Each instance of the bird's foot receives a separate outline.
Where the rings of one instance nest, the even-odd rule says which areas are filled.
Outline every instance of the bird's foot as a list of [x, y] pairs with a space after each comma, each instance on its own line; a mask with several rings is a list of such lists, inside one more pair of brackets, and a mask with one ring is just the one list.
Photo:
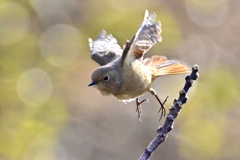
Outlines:
[[167, 116], [166, 115], [166, 110], [164, 106], [167, 101], [167, 100], [169, 96], [166, 97], [163, 103], [161, 102], [157, 95], [155, 95], [155, 96], [159, 102], [161, 106], [158, 112], [158, 113], [162, 112], [161, 113], [159, 120], [159, 122], [162, 118], [163, 117]]
[[141, 120], [141, 116], [143, 115], [142, 110], [141, 104], [146, 101], [148, 102], [148, 99], [144, 99], [141, 101], [138, 100], [138, 98], [136, 98], [136, 104], [137, 106], [136, 111], [138, 114], [138, 118], [140, 122]]

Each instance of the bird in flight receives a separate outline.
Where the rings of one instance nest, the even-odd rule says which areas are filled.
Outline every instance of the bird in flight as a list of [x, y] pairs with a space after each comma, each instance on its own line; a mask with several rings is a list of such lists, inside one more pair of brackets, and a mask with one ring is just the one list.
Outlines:
[[89, 37], [89, 43], [91, 58], [100, 65], [92, 74], [91, 78], [92, 82], [87, 86], [94, 86], [104, 95], [113, 95], [119, 100], [126, 103], [135, 100], [137, 105], [138, 119], [141, 120], [142, 113], [141, 104], [148, 99], [146, 99], [139, 101], [139, 97], [143, 95], [144, 93], [149, 92], [154, 96], [160, 104], [159, 112], [161, 112], [160, 120], [167, 113], [163, 103], [160, 100], [152, 86], [154, 80], [159, 77], [167, 75], [182, 74], [189, 73], [189, 68], [185, 65], [175, 60], [169, 60], [164, 56], [155, 55], [149, 58], [144, 58], [144, 54], [154, 45], [162, 40], [161, 33], [161, 23], [156, 20], [156, 15], [153, 11], [149, 16], [149, 12], [146, 9], [144, 19], [137, 32], [130, 42], [128, 40], [124, 48], [120, 47], [117, 41], [111, 34], [107, 34], [105, 30], [102, 30], [98, 36], [94, 41]]

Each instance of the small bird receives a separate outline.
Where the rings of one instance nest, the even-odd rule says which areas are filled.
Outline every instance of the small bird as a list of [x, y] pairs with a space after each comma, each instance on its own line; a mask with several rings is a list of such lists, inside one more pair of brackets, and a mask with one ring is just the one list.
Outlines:
[[144, 19], [137, 32], [131, 41], [127, 41], [125, 46], [123, 49], [119, 46], [117, 41], [111, 34], [107, 34], [105, 30], [102, 30], [94, 42], [91, 38], [88, 39], [91, 53], [91, 58], [100, 65], [92, 74], [91, 78], [92, 82], [87, 86], [94, 86], [104, 95], [109, 95], [111, 94], [121, 101], [126, 103], [136, 99], [136, 103], [137, 107], [136, 112], [138, 112], [138, 119], [141, 120], [142, 113], [141, 104], [148, 99], [145, 99], [139, 102], [138, 97], [142, 96], [144, 93], [149, 92], [154, 95], [161, 106], [159, 110], [161, 113], [160, 119], [167, 114], [164, 105], [160, 100], [156, 92], [152, 87], [153, 81], [159, 76], [169, 75], [189, 73], [189, 68], [186, 66], [175, 60], [169, 60], [164, 56], [155, 55], [149, 58], [143, 58], [144, 54], [155, 44], [162, 41], [161, 32], [161, 23], [156, 21], [156, 15], [153, 11], [150, 15], [146, 9]]

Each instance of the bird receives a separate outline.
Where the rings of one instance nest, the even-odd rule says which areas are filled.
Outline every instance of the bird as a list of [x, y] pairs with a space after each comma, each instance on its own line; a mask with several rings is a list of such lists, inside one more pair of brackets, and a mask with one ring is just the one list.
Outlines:
[[176, 60], [168, 60], [165, 56], [155, 55], [145, 59], [144, 56], [157, 42], [162, 42], [161, 32], [162, 32], [160, 21], [156, 21], [156, 13], [152, 11], [150, 15], [147, 9], [144, 15], [144, 19], [136, 33], [131, 40], [132, 41], [127, 40], [126, 44], [122, 49], [112, 34], [108, 34], [103, 29], [94, 41], [90, 38], [88, 38], [91, 58], [100, 65], [99, 67], [94, 70], [91, 76], [91, 83], [87, 86], [94, 86], [100, 91], [102, 95], [113, 95], [119, 100], [125, 103], [136, 100], [136, 112], [138, 112], [138, 118], [141, 122], [142, 111], [141, 104], [149, 100], [145, 99], [139, 102], [139, 97], [148, 92], [155, 96], [160, 105], [159, 113], [161, 111], [160, 121], [162, 116], [166, 116], [166, 110], [164, 106], [166, 100], [162, 103], [153, 87], [153, 83], [155, 79], [166, 75], [185, 74], [189, 73], [189, 68], [185, 65]]

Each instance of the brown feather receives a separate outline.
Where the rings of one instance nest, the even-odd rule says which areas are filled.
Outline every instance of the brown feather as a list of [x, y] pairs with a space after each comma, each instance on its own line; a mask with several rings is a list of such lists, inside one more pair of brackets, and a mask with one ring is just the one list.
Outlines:
[[185, 65], [180, 63], [180, 62], [173, 60], [166, 60], [168, 59], [164, 56], [160, 56], [154, 55], [153, 57], [147, 58], [143, 60], [143, 64], [149, 67], [149, 68], [152, 72], [153, 79], [157, 78], [159, 76], [168, 75], [181, 74], [185, 74], [190, 73], [190, 72], [189, 68]]
[[161, 68], [160, 67], [157, 71], [157, 73], [155, 73], [155, 76], [169, 75], [180, 74], [185, 74], [190, 73], [190, 72], [186, 65], [180, 64], [182, 63], [177, 62], [177, 63]]
[[149, 58], [144, 59], [143, 64], [145, 64], [147, 66], [151, 66], [155, 67], [157, 65], [165, 63], [167, 60], [168, 59], [164, 56], [161, 56], [155, 55]]

